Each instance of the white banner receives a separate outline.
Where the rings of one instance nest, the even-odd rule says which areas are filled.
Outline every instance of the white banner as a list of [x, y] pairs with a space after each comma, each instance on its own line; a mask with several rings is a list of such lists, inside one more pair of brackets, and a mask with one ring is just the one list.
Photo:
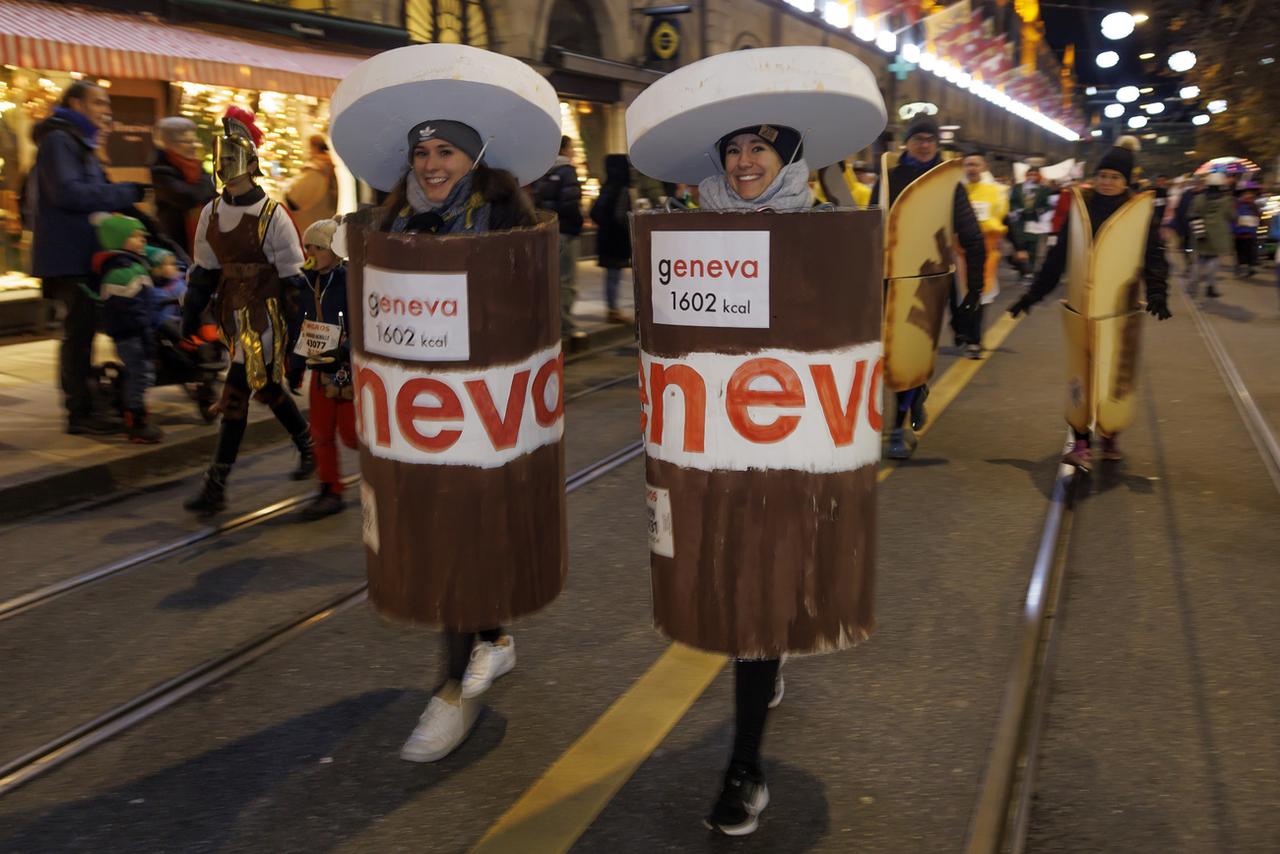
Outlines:
[[651, 299], [654, 322], [658, 324], [711, 327], [769, 328], [769, 231], [654, 231], [651, 236]]
[[648, 456], [683, 467], [704, 470], [790, 469], [822, 473], [851, 470], [877, 463], [881, 454], [882, 343], [877, 341], [836, 350], [813, 352], [773, 349], [742, 355], [694, 353], [672, 360], [641, 352], [642, 431]]
[[354, 357], [354, 371], [357, 430], [360, 440], [374, 456], [416, 464], [499, 467], [540, 447], [559, 441], [563, 433], [563, 362], [559, 343], [517, 363], [483, 369], [434, 370], [406, 368], [400, 364], [367, 357]]
[[466, 273], [431, 273], [389, 270], [365, 264], [363, 271], [363, 291], [362, 298], [364, 347], [366, 351], [409, 361], [456, 361], [469, 359], [469, 321]]

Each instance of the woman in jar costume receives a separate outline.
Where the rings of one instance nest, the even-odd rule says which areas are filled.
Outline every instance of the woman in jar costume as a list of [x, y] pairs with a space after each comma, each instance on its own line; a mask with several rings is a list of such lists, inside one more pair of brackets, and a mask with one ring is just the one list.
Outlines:
[[[751, 834], [770, 799], [760, 754], [768, 710], [781, 699], [780, 663], [783, 656], [843, 649], [870, 635], [875, 470], [879, 455], [880, 215], [878, 211], [814, 211], [807, 175], [874, 141], [887, 123], [883, 102], [869, 69], [849, 54], [825, 47], [767, 48], [710, 57], [669, 74], [640, 95], [626, 113], [630, 155], [637, 170], [658, 180], [698, 185], [701, 211], [634, 217], [645, 423], [652, 424], [646, 445], [648, 490], [658, 523], [651, 530], [655, 623], [676, 641], [735, 658], [735, 737], [722, 789], [703, 823], [714, 832], [735, 836]], [[668, 314], [672, 294], [664, 284], [656, 240], [691, 247], [711, 235], [730, 258], [763, 233], [768, 238], [768, 308], [749, 324]], [[783, 386], [711, 378], [692, 395], [685, 389], [685, 418], [706, 404], [706, 440], [696, 455], [659, 437], [680, 432], [670, 417], [671, 386], [659, 384], [694, 365], [714, 366], [759, 353], [754, 363]], [[825, 424], [816, 400], [833, 388], [853, 421], [839, 439], [814, 433], [795, 443], [802, 424]], [[852, 373], [858, 354], [865, 354], [856, 378], [805, 395], [804, 375], [827, 376], [818, 362], [827, 359]], [[747, 402], [731, 430], [760, 437], [754, 449], [716, 424], [735, 399]], [[777, 393], [806, 411], [772, 421], [766, 408]], [[706, 286], [727, 298], [735, 284], [717, 279]]]
[[[365, 294], [359, 291], [376, 266], [369, 247], [376, 245], [409, 267], [440, 260], [433, 248], [481, 239], [487, 235], [539, 225], [534, 209], [519, 188], [541, 175], [555, 159], [559, 143], [559, 106], [552, 86], [527, 65], [501, 55], [465, 46], [432, 44], [397, 49], [365, 61], [345, 79], [334, 96], [333, 144], [350, 170], [388, 195], [382, 205], [345, 220], [337, 242], [351, 259], [351, 305], [365, 308]], [[440, 616], [450, 614], [528, 613], [545, 605], [560, 589], [554, 581], [531, 600], [477, 601], [491, 594], [481, 584], [468, 588], [461, 578], [472, 570], [459, 558], [442, 567], [409, 555], [386, 575], [436, 574], [447, 580], [428, 593], [414, 592], [412, 582], [378, 587], [371, 561], [371, 597], [381, 612], [442, 627], [444, 653], [439, 684], [399, 755], [407, 761], [430, 762], [445, 758], [467, 738], [478, 719], [481, 694], [516, 665], [515, 641], [496, 618]], [[412, 479], [426, 490], [412, 497], [426, 515], [443, 513], [433, 502], [451, 488], [457, 504], [474, 500], [479, 491], [459, 482], [471, 465], [402, 465], [389, 479], [401, 479], [392, 491], [398, 499]], [[356, 338], [356, 401], [362, 401], [363, 365], [379, 362], [368, 350], [368, 333]], [[501, 288], [509, 307], [527, 298], [510, 272], [508, 281], [473, 283], [491, 290]], [[531, 475], [543, 487], [551, 478], [563, 509], [563, 459], [551, 472], [545, 467]], [[482, 519], [445, 535], [452, 538], [490, 538], [495, 532]], [[491, 325], [475, 288], [468, 291], [472, 320]], [[555, 567], [542, 560], [536, 569], [563, 581], [563, 545]], [[374, 451], [366, 439], [362, 459], [366, 481], [371, 480]], [[380, 508], [381, 553], [389, 553], [385, 511]], [[438, 382], [434, 364], [423, 362], [421, 382]], [[481, 461], [474, 477], [501, 470]], [[558, 350], [558, 321], [549, 316], [555, 329], [550, 335]], [[415, 273], [404, 265], [395, 268], [397, 277]], [[402, 515], [400, 526], [419, 522]], [[526, 314], [522, 322], [529, 327], [537, 322]], [[511, 489], [521, 485], [514, 474]]]

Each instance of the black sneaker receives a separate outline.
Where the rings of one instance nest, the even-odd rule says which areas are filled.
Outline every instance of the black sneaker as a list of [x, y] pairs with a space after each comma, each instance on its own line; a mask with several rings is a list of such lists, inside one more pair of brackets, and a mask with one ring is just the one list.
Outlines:
[[339, 495], [324, 489], [301, 512], [301, 516], [304, 521], [313, 521], [341, 512], [345, 506], [343, 498]]
[[309, 434], [305, 438], [305, 443], [298, 443], [299, 461], [297, 466], [290, 476], [293, 480], [297, 481], [309, 479], [316, 469], [316, 461], [314, 445]]
[[708, 829], [729, 836], [744, 836], [753, 833], [758, 828], [758, 816], [769, 804], [769, 793], [762, 775], [752, 773], [732, 765], [726, 773], [723, 789], [709, 816], [703, 822]]
[[111, 435], [121, 432], [124, 422], [94, 413], [86, 416], [70, 416], [66, 428], [66, 433], [70, 435], [89, 435], [94, 436]]
[[911, 426], [913, 430], [917, 431], [924, 427], [927, 422], [928, 414], [925, 405], [929, 395], [929, 388], [926, 384], [918, 389], [913, 399], [910, 409], [910, 414]]

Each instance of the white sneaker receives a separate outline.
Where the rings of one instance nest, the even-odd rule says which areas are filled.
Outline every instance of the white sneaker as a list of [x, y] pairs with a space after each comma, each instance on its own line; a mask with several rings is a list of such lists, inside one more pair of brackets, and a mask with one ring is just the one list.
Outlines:
[[516, 655], [513, 636], [505, 635], [495, 642], [476, 641], [472, 650], [470, 660], [462, 679], [462, 697], [468, 699], [478, 697], [490, 688], [495, 680], [512, 670], [516, 662]]
[[401, 749], [400, 756], [404, 760], [423, 763], [438, 761], [451, 753], [468, 737], [476, 722], [481, 704], [460, 698], [454, 703], [437, 694], [431, 698], [416, 727]]
[[980, 298], [980, 304], [985, 306], [993, 303], [1000, 294], [1000, 289], [997, 284], [991, 291], [984, 291]]
[[785, 692], [785, 681], [782, 670], [785, 665], [788, 656], [785, 653], [780, 657], [779, 668], [775, 681], [775, 688], [774, 693], [768, 704], [768, 709], [773, 709], [779, 706], [783, 699]]

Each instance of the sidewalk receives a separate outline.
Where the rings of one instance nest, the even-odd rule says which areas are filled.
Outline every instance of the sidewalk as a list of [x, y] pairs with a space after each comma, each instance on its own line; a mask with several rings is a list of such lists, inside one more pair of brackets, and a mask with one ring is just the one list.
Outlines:
[[[160, 445], [130, 445], [123, 435], [96, 437], [67, 435], [57, 380], [58, 339], [43, 339], [0, 345], [0, 522], [108, 494], [122, 488], [139, 486], [173, 471], [198, 468], [212, 455], [218, 424], [206, 425], [181, 387], [157, 387], [148, 393], [148, 409], [166, 437]], [[587, 336], [571, 353], [632, 340], [632, 327], [606, 323], [602, 271], [592, 260], [579, 263], [578, 287], [580, 297], [574, 312]], [[287, 438], [265, 406], [252, 405], [243, 450], [281, 443]], [[94, 362], [117, 361], [112, 342], [104, 335], [97, 336], [94, 349]], [[630, 315], [632, 309], [632, 287], [629, 269], [620, 286], [620, 307]], [[305, 412], [306, 395], [297, 399]]]

